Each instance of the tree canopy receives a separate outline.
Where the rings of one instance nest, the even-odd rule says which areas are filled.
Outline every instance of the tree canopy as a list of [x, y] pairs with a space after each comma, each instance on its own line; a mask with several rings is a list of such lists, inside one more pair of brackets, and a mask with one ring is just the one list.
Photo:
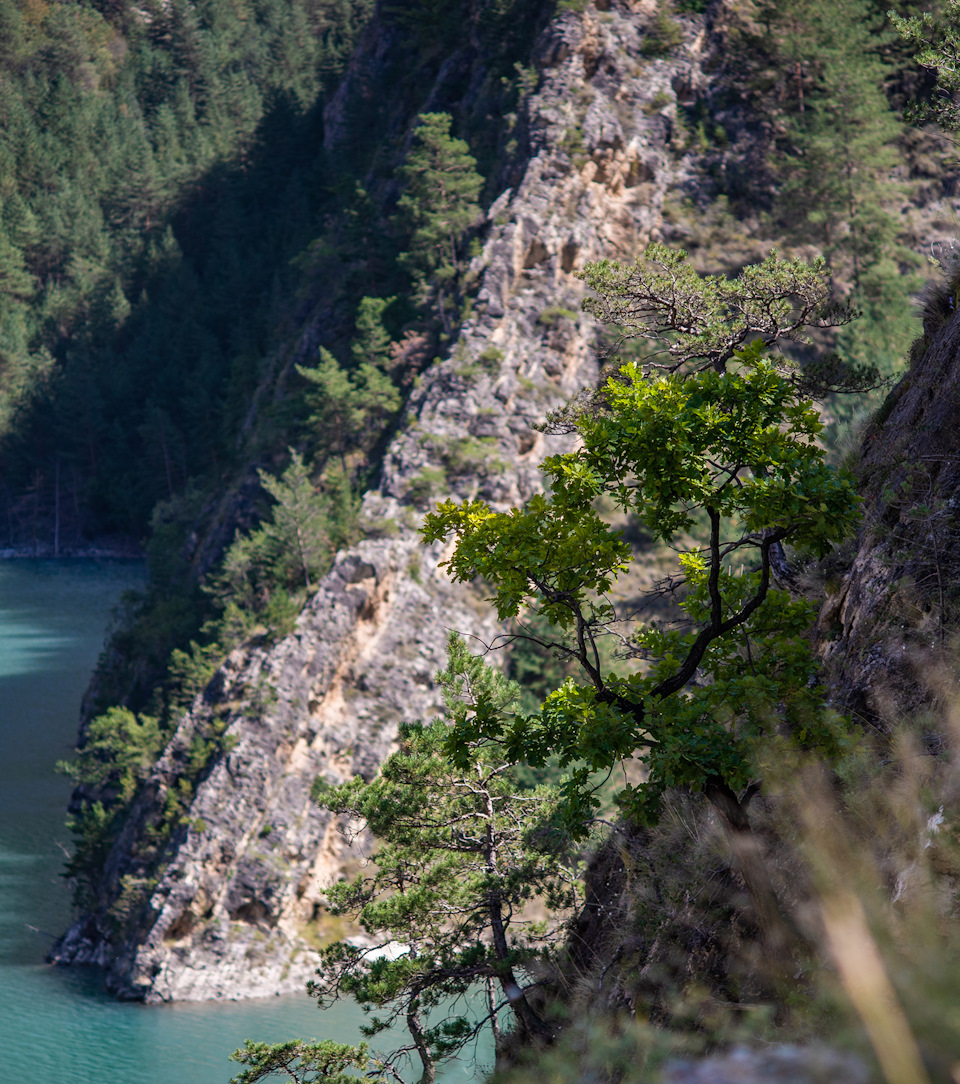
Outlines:
[[[738, 845], [752, 833], [747, 807], [760, 782], [755, 776], [761, 752], [783, 740], [834, 758], [845, 745], [844, 725], [828, 711], [805, 634], [814, 619], [813, 605], [789, 591], [791, 575], [783, 546], [822, 555], [851, 532], [859, 515], [854, 480], [828, 464], [818, 438], [823, 425], [792, 364], [770, 351], [776, 341], [824, 318], [814, 303], [822, 267], [784, 266], [776, 257], [743, 273], [733, 286], [686, 274], [682, 256], [653, 249], [653, 270], [593, 264], [583, 275], [598, 293], [591, 307], [648, 340], [670, 359], [663, 367], [624, 364], [593, 394], [561, 411], [562, 425], [579, 436], [577, 450], [550, 457], [542, 465], [548, 491], [505, 513], [480, 501], [444, 502], [424, 520], [424, 541], [455, 543], [447, 565], [454, 580], [487, 584], [499, 618], [519, 622], [520, 631], [503, 635], [500, 644], [524, 636], [577, 663], [583, 679], [570, 678], [546, 696], [539, 712], [510, 718], [477, 716], [456, 725], [448, 742], [453, 756], [476, 739], [498, 742], [508, 757], [542, 767], [554, 756], [565, 771], [559, 815], [571, 835], [585, 836], [600, 804], [597, 792], [616, 767], [631, 758], [642, 765], [642, 782], [626, 782], [616, 798], [625, 816], [648, 826], [659, 819], [665, 794], [673, 786], [704, 792], [730, 834], [754, 906], [775, 991], [790, 977], [788, 941], [770, 879], [755, 847]], [[614, 589], [634, 559], [631, 546], [600, 510], [612, 507], [636, 519], [655, 541], [678, 551], [677, 568], [659, 588], [670, 594], [683, 617], [675, 623], [643, 621], [641, 611], [617, 602]], [[748, 305], [736, 295], [748, 283]], [[783, 276], [800, 285], [792, 294]], [[557, 632], [544, 634], [542, 620]]]
[[[445, 502], [426, 518], [424, 539], [456, 541], [448, 566], [454, 579], [489, 583], [499, 618], [544, 617], [563, 634], [552, 647], [577, 661], [586, 681], [567, 681], [545, 699], [541, 713], [487, 730], [479, 723], [463, 734], [503, 740], [511, 755], [541, 765], [553, 751], [571, 771], [565, 786], [572, 824], [586, 824], [596, 803], [591, 774], [637, 754], [649, 772], [645, 783], [624, 789], [622, 803], [641, 819], [655, 818], [663, 790], [678, 783], [704, 789], [727, 809], [742, 809], [737, 795], [749, 782], [754, 744], [784, 727], [801, 741], [832, 745], [833, 732], [819, 723], [823, 697], [812, 682], [816, 668], [801, 635], [813, 616], [808, 604], [772, 584], [784, 544], [821, 554], [850, 532], [858, 516], [853, 480], [828, 465], [817, 439], [822, 428], [816, 408], [803, 395], [788, 363], [768, 353], [778, 338], [796, 336], [805, 324], [818, 323], [827, 298], [822, 269], [771, 258], [731, 283], [690, 275], [681, 255], [651, 249], [653, 267], [594, 264], [583, 275], [597, 292], [592, 308], [657, 345], [668, 356], [667, 371], [652, 376], [628, 362], [586, 404], [574, 404], [565, 417], [581, 439], [579, 449], [544, 461], [548, 492], [509, 512], [495, 512], [482, 501]], [[611, 602], [610, 590], [632, 562], [631, 547], [597, 510], [603, 501], [638, 519], [655, 540], [679, 548], [678, 569], [668, 583], [686, 618], [671, 629], [632, 619]], [[612, 656], [602, 645], [609, 638], [619, 646]]]
[[[786, 725], [801, 740], [831, 745], [833, 733], [818, 722], [823, 697], [810, 683], [816, 668], [801, 635], [812, 619], [810, 605], [773, 586], [774, 548], [785, 543], [821, 554], [847, 534], [857, 519], [857, 500], [852, 481], [828, 466], [816, 439], [821, 427], [817, 412], [774, 367], [757, 342], [734, 353], [723, 374], [712, 370], [646, 379], [632, 363], [610, 378], [601, 393], [602, 410], [580, 412], [575, 425], [583, 447], [544, 461], [549, 492], [508, 513], [495, 512], [481, 501], [443, 504], [426, 518], [425, 539], [456, 539], [449, 572], [459, 581], [480, 577], [490, 585], [500, 619], [543, 616], [565, 635], [553, 647], [577, 660], [587, 681], [569, 680], [547, 697], [539, 714], [464, 732], [504, 741], [511, 755], [541, 765], [554, 752], [572, 772], [565, 786], [573, 819], [585, 825], [594, 806], [591, 775], [637, 753], [648, 769], [647, 782], [624, 790], [623, 803], [645, 820], [654, 818], [664, 789], [680, 784], [733, 797], [749, 783], [754, 742]], [[656, 540], [680, 546], [677, 572], [669, 584], [687, 618], [672, 630], [625, 619], [610, 600], [611, 588], [632, 562], [631, 548], [595, 508], [602, 497], [638, 519]], [[612, 661], [601, 643], [613, 638], [619, 649]]]
[[832, 294], [822, 258], [809, 264], [801, 260], [784, 260], [774, 253], [761, 263], [749, 265], [733, 278], [720, 275], [700, 276], [688, 261], [685, 252], [655, 242], [630, 266], [603, 259], [587, 266], [580, 275], [593, 291], [583, 306], [604, 323], [615, 327], [622, 341], [629, 339], [652, 342], [643, 364], [644, 371], [688, 372], [710, 367], [721, 373], [739, 348], [757, 338], [769, 347], [783, 341], [805, 341], [805, 329], [837, 327], [850, 321], [854, 315], [849, 309], [832, 304]]

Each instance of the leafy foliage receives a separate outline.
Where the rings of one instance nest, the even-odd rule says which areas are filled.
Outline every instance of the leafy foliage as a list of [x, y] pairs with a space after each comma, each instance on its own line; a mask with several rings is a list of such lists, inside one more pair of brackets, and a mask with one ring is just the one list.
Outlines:
[[[823, 713], [822, 693], [813, 683], [815, 665], [801, 635], [813, 617], [808, 605], [771, 585], [775, 565], [784, 576], [783, 543], [821, 553], [848, 534], [858, 518], [854, 483], [828, 466], [816, 439], [823, 426], [783, 359], [770, 359], [763, 339], [743, 340], [765, 328], [768, 343], [817, 319], [826, 294], [821, 268], [768, 260], [729, 285], [708, 276], [699, 287], [679, 257], [657, 249], [655, 270], [594, 264], [583, 275], [599, 293], [593, 309], [659, 344], [668, 357], [665, 374], [649, 377], [633, 362], [622, 367], [587, 405], [573, 404], [563, 418], [580, 437], [580, 449], [543, 462], [550, 491], [505, 514], [492, 511], [483, 501], [446, 502], [426, 518], [424, 540], [456, 539], [448, 567], [455, 580], [484, 579], [502, 621], [531, 612], [564, 632], [564, 639], [547, 643], [577, 661], [587, 682], [568, 680], [545, 699], [541, 713], [512, 721], [478, 718], [458, 729], [459, 741], [486, 739], [501, 742], [508, 756], [542, 766], [553, 752], [571, 773], [564, 785], [567, 825], [583, 832], [598, 804], [591, 775], [637, 754], [648, 772], [646, 782], [623, 790], [621, 803], [644, 821], [656, 820], [663, 791], [678, 784], [704, 790], [737, 819], [744, 811], [736, 795], [749, 782], [755, 744], [785, 730], [802, 743], [835, 751], [837, 735]], [[619, 615], [608, 595], [631, 561], [631, 548], [596, 510], [602, 498], [635, 517], [656, 540], [681, 546], [678, 571], [666, 587], [677, 594], [688, 621], [677, 629], [635, 624]], [[601, 637], [616, 636], [627, 669], [609, 668], [598, 647]]]
[[[736, 792], [749, 781], [752, 743], [784, 721], [801, 740], [832, 746], [832, 732], [816, 722], [822, 694], [808, 686], [816, 668], [800, 636], [813, 618], [809, 607], [770, 587], [770, 550], [784, 541], [820, 552], [845, 535], [857, 519], [853, 483], [828, 467], [814, 439], [821, 428], [816, 412], [762, 355], [759, 343], [737, 353], [725, 374], [710, 371], [645, 380], [635, 366], [628, 366], [604, 388], [602, 413], [582, 413], [576, 426], [584, 447], [543, 463], [551, 491], [508, 513], [494, 513], [483, 502], [445, 503], [426, 519], [425, 539], [457, 538], [450, 573], [461, 582], [480, 576], [492, 586], [499, 618], [514, 618], [526, 607], [569, 634], [562, 648], [577, 659], [589, 679], [585, 686], [570, 680], [545, 699], [542, 713], [505, 727], [498, 720], [463, 733], [503, 741], [510, 756], [542, 765], [553, 750], [574, 770], [566, 789], [574, 824], [597, 804], [589, 788], [590, 775], [640, 751], [650, 778], [623, 798], [646, 819], [654, 818], [666, 787], [716, 782]], [[679, 575], [671, 586], [685, 588], [681, 605], [690, 620], [690, 629], [619, 631], [616, 611], [605, 597], [631, 560], [630, 548], [594, 509], [602, 495], [637, 517], [656, 539], [671, 542], [706, 518], [710, 540], [681, 553]], [[640, 672], [603, 672], [598, 638], [617, 632], [628, 655], [652, 660]]]

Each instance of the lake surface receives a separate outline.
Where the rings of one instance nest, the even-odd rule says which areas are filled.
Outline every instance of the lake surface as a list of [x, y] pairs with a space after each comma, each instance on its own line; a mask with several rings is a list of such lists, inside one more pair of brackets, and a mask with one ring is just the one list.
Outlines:
[[[102, 992], [98, 974], [90, 969], [54, 968], [42, 963], [53, 937], [65, 929], [71, 916], [68, 886], [60, 876], [69, 834], [63, 824], [71, 785], [53, 771], [55, 763], [72, 755], [81, 698], [100, 650], [112, 610], [123, 591], [138, 586], [143, 570], [138, 562], [75, 560], [0, 561], [0, 1040], [5, 1080], [13, 1084], [67, 1079], [73, 1084], [226, 1084], [239, 1068], [227, 1058], [248, 1037], [272, 1042], [296, 1037], [360, 1041], [361, 1012], [347, 1002], [322, 1013], [307, 996], [225, 1003], [181, 1003], [169, 1007], [117, 1003]], [[437, 1077], [446, 1082], [476, 1080], [474, 1065], [465, 1062], [446, 1067]], [[491, 1062], [488, 1047], [480, 1054], [480, 1064]]]

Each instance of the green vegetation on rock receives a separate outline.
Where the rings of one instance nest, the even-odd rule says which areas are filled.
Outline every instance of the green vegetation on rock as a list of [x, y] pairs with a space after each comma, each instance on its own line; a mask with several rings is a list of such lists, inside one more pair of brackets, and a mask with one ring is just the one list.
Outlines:
[[[451, 727], [483, 730], [512, 716], [520, 688], [470, 654], [460, 636], [450, 637], [448, 668], [437, 677], [445, 698], [446, 716], [431, 723], [402, 725], [399, 750], [385, 761], [375, 779], [332, 787], [320, 780], [314, 790], [322, 805], [374, 834], [379, 841], [372, 873], [333, 885], [327, 893], [333, 916], [353, 915], [371, 943], [338, 942], [321, 950], [319, 980], [310, 986], [321, 1007], [348, 996], [373, 1014], [364, 1032], [371, 1039], [402, 1022], [411, 1040], [391, 1052], [355, 1051], [371, 1079], [396, 1080], [409, 1060], [420, 1063], [420, 1081], [433, 1081], [439, 1063], [456, 1056], [485, 1027], [499, 1040], [503, 1023], [512, 1017], [515, 1035], [531, 1043], [546, 1041], [554, 1030], [537, 995], [536, 972], [559, 947], [564, 920], [579, 902], [579, 863], [554, 815], [559, 793], [552, 786], [526, 787], [498, 741], [485, 737], [460, 742], [456, 756], [450, 757]], [[320, 1073], [322, 1050], [315, 1055], [302, 1052], [303, 1067]], [[523, 912], [547, 906], [550, 919]], [[261, 1077], [239, 1076], [235, 1084]], [[276, 1058], [287, 1046], [272, 1047]]]
[[[511, 756], [541, 767], [553, 753], [570, 772], [564, 786], [570, 830], [585, 830], [597, 805], [592, 774], [638, 754], [648, 771], [644, 784], [623, 789], [620, 802], [635, 818], [654, 820], [665, 789], [679, 784], [705, 790], [724, 817], [743, 817], [739, 794], [749, 785], [756, 744], [780, 732], [828, 750], [837, 748], [834, 730], [822, 721], [823, 693], [812, 683], [816, 667], [802, 637], [813, 616], [808, 605], [773, 587], [772, 576], [783, 573], [783, 545], [822, 554], [852, 531], [858, 514], [854, 483], [827, 465], [816, 440], [822, 426], [792, 367], [763, 349], [830, 318], [823, 270], [771, 259], [733, 281], [687, 274], [680, 257], [655, 246], [632, 268], [601, 262], [583, 273], [598, 295], [592, 306], [627, 332], [655, 339], [661, 347], [645, 371], [628, 363], [591, 400], [575, 402], [554, 418], [554, 424], [578, 433], [582, 448], [543, 462], [549, 492], [508, 513], [495, 513], [483, 501], [445, 502], [425, 520], [425, 540], [455, 539], [449, 572], [459, 582], [483, 577], [502, 621], [528, 613], [546, 620], [562, 634], [553, 646], [579, 664], [586, 682], [568, 681], [545, 697], [541, 713], [489, 731], [466, 729], [464, 736], [500, 741]], [[679, 567], [671, 585], [687, 618], [684, 627], [671, 630], [623, 621], [608, 597], [631, 560], [631, 549], [595, 509], [604, 496], [637, 519], [655, 540], [680, 546]], [[646, 660], [646, 666], [606, 669], [599, 646], [607, 636], [618, 639], [623, 659]]]
[[[817, 763], [853, 811], [858, 775], [887, 768], [831, 707], [809, 636], [819, 601], [798, 572], [852, 537], [860, 513], [854, 478], [828, 463], [817, 399], [877, 387], [902, 361], [917, 260], [900, 211], [914, 184], [911, 142], [895, 111], [913, 77], [873, 2], [790, 0], [725, 8], [730, 57], [710, 86], [653, 83], [642, 120], [703, 184], [668, 224], [690, 232], [694, 256], [656, 244], [636, 263], [595, 262], [580, 273], [617, 364], [542, 426], [577, 442], [542, 464], [548, 490], [509, 511], [480, 499], [443, 503], [426, 517], [425, 540], [446, 544], [453, 579], [484, 584], [514, 650], [507, 670], [528, 679], [525, 693], [451, 641], [445, 718], [401, 727], [399, 748], [376, 776], [317, 790], [325, 809], [367, 826], [379, 841], [374, 867], [329, 889], [331, 913], [357, 918], [372, 947], [341, 941], [323, 950], [317, 1000], [348, 996], [370, 1009], [370, 1039], [402, 1020], [411, 1042], [386, 1054], [332, 1043], [246, 1044], [241, 1084], [277, 1077], [343, 1084], [355, 1069], [398, 1080], [407, 1054], [425, 1082], [487, 1024], [499, 1044], [552, 1042], [562, 1025], [558, 1004], [608, 974], [630, 974], [621, 1002], [664, 1022], [688, 1011], [669, 1005], [666, 948], [704, 912], [684, 858], [662, 892], [663, 842], [685, 816], [701, 831], [708, 802], [728, 846], [696, 841], [727, 897], [746, 963], [740, 973], [694, 956], [683, 993], [699, 1006], [681, 1026], [710, 1032], [709, 999], [740, 1015], [784, 1013], [808, 996], [809, 935], [799, 937], [768, 856], [776, 845], [810, 843], [760, 808], [779, 768]], [[125, 611], [71, 775], [78, 902], [106, 914], [119, 939], [134, 926], [179, 839], [208, 830], [189, 803], [230, 745], [231, 711], [269, 722], [272, 689], [261, 683], [231, 705], [215, 703], [218, 668], [289, 633], [336, 554], [360, 538], [359, 506], [422, 374], [471, 316], [487, 202], [517, 182], [510, 164], [520, 148], [540, 152], [522, 111], [542, 73], [576, 39], [580, 14], [597, 34], [625, 13], [561, 2], [563, 37], [530, 52], [543, 9], [535, 0], [434, 0], [380, 4], [374, 27], [391, 48], [359, 59], [333, 96], [372, 5], [333, 1], [171, 4], [154, 8], [0, 2], [0, 415], [7, 526], [17, 539], [67, 531], [151, 532], [149, 589]], [[913, 468], [901, 483], [889, 550], [911, 566], [889, 595], [941, 597], [917, 622], [943, 650], [954, 608], [941, 561], [917, 553], [956, 536], [950, 502], [932, 482], [940, 463]], [[389, 497], [420, 505], [505, 466], [490, 453], [498, 438], [479, 426], [441, 441], [425, 430], [409, 442], [425, 453]], [[522, 274], [526, 320], [544, 351], [586, 329], [565, 296], [553, 297], [538, 253]], [[627, 581], [636, 560], [623, 521], [678, 560], [659, 592], [676, 620], [638, 618]], [[950, 0], [930, 15], [894, 20], [950, 94], [959, 7]], [[602, 870], [622, 869], [635, 910], [602, 919], [631, 929], [605, 963], [576, 955], [582, 925], [606, 907]], [[663, 74], [705, 5], [689, 1], [649, 16], [637, 45], [642, 71]], [[615, 140], [601, 170], [590, 115], [555, 117], [563, 185], [593, 162], [597, 187], [624, 147]], [[137, 869], [105, 884], [108, 855], [152, 772], [159, 792], [136, 846]], [[454, 393], [479, 397], [515, 339], [458, 359]], [[608, 71], [584, 44], [579, 106], [591, 103]], [[583, 841], [620, 818], [592, 858], [591, 913], [580, 885]], [[177, 728], [202, 693], [216, 705], [194, 732]], [[956, 282], [937, 296], [936, 333], [957, 307]], [[431, 588], [432, 566], [403, 557], [420, 594]], [[830, 894], [814, 873], [796, 882], [819, 907]], [[486, 999], [479, 1016], [447, 1005], [474, 992]], [[918, 115], [956, 120], [946, 96]], [[499, 409], [477, 401], [473, 418], [500, 418]], [[602, 199], [630, 199], [611, 181]], [[274, 845], [281, 822], [259, 830]]]

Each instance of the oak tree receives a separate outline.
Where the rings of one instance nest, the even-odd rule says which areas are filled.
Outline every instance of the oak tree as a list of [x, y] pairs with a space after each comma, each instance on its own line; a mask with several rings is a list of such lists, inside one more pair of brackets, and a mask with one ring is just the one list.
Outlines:
[[[822, 265], [789, 264], [774, 256], [732, 280], [695, 277], [678, 255], [656, 246], [632, 268], [601, 261], [583, 272], [596, 294], [590, 307], [628, 332], [653, 342], [644, 364], [625, 364], [595, 393], [572, 404], [553, 421], [578, 435], [579, 447], [542, 463], [548, 491], [505, 513], [481, 501], [445, 502], [425, 519], [426, 542], [455, 541], [447, 567], [455, 580], [484, 582], [501, 621], [545, 618], [561, 635], [521, 632], [578, 663], [583, 679], [569, 679], [545, 698], [540, 712], [520, 718], [476, 718], [458, 726], [451, 746], [483, 739], [501, 742], [507, 756], [539, 766], [555, 755], [568, 773], [563, 787], [567, 828], [585, 833], [598, 805], [596, 777], [631, 757], [643, 762], [645, 782], [624, 786], [618, 798], [625, 814], [648, 824], [657, 821], [665, 791], [679, 785], [704, 792], [735, 841], [750, 835], [747, 806], [756, 789], [757, 749], [782, 737], [835, 754], [843, 740], [842, 726], [829, 715], [804, 633], [813, 620], [812, 605], [774, 584], [784, 544], [821, 555], [852, 531], [859, 503], [852, 479], [827, 464], [818, 438], [822, 425], [795, 366], [772, 352], [777, 342], [834, 320]], [[644, 621], [614, 601], [613, 588], [634, 560], [631, 546], [598, 510], [606, 503], [635, 518], [655, 541], [678, 550], [678, 567], [667, 583], [684, 617], [675, 625]], [[765, 871], [754, 863], [743, 870], [761, 925], [777, 925], [777, 909]]]

